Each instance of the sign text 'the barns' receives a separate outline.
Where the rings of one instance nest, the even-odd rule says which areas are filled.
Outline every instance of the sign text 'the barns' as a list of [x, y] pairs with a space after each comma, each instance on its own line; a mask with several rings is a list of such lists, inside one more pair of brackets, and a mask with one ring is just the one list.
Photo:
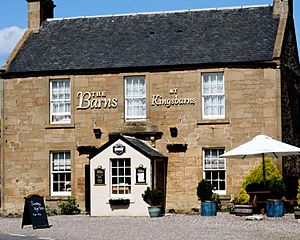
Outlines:
[[108, 98], [106, 95], [106, 91], [95, 91], [91, 92], [79, 92], [77, 93], [77, 97], [79, 100], [79, 102], [77, 108], [78, 110], [85, 109], [92, 109], [111, 108], [116, 108], [118, 105], [118, 99], [116, 98]]

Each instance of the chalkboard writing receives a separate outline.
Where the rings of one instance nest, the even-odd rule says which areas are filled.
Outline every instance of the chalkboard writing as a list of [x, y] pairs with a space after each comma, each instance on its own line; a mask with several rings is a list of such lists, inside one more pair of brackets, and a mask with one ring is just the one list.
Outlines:
[[100, 168], [96, 168], [98, 169], [95, 169], [95, 182], [96, 186], [98, 184], [105, 184], [105, 169]]
[[31, 195], [27, 197], [25, 197], [25, 202], [23, 215], [22, 224], [22, 228], [26, 225], [32, 225], [33, 229], [44, 228], [49, 228], [48, 220], [47, 218], [46, 211], [43, 199], [44, 198], [38, 195]]

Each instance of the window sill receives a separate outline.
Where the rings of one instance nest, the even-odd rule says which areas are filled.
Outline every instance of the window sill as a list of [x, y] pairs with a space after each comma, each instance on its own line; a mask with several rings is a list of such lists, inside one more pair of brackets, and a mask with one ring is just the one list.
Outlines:
[[65, 200], [69, 197], [71, 196], [67, 195], [65, 196], [45, 196], [45, 200], [48, 201], [60, 201]]
[[45, 129], [54, 129], [69, 128], [75, 128], [75, 124], [71, 124], [67, 123], [69, 124], [47, 124], [45, 125]]
[[215, 125], [230, 124], [230, 120], [226, 119], [209, 119], [205, 120], [201, 120], [196, 123], [198, 125]]

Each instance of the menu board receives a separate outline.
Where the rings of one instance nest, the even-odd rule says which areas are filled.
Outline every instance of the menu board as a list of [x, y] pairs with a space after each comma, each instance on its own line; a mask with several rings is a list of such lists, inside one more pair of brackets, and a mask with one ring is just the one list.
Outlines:
[[140, 167], [138, 168], [136, 168], [136, 183], [146, 183], [146, 168]]
[[34, 229], [43, 228], [47, 228], [51, 227], [49, 226], [45, 207], [44, 202], [42, 197], [38, 195], [31, 195], [25, 198], [24, 213], [23, 211], [22, 227], [22, 229], [24, 225], [32, 225]]
[[98, 169], [95, 169], [95, 185], [101, 185], [105, 184], [105, 169], [100, 168], [96, 168]]

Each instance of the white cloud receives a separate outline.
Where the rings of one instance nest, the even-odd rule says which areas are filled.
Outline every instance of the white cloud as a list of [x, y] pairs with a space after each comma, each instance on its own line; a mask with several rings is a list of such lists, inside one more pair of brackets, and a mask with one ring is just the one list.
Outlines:
[[3, 58], [7, 58], [10, 53], [16, 45], [24, 33], [26, 29], [24, 29], [14, 26], [11, 27], [2, 29], [0, 29], [0, 57]]

